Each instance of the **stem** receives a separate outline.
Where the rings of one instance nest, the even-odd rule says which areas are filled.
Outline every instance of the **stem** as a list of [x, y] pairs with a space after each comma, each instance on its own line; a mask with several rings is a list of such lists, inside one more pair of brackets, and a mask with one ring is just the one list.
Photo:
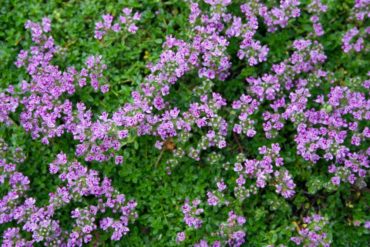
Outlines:
[[18, 124], [16, 120], [15, 120], [9, 115], [8, 117], [12, 124], [17, 125], [15, 126], [20, 127], [19, 122]]
[[158, 157], [156, 162], [154, 166], [157, 167], [162, 157], [164, 152], [164, 147], [161, 151], [160, 155]]
[[234, 131], [233, 136], [238, 145], [238, 148], [240, 153], [244, 153], [244, 150], [242, 146], [236, 133]]

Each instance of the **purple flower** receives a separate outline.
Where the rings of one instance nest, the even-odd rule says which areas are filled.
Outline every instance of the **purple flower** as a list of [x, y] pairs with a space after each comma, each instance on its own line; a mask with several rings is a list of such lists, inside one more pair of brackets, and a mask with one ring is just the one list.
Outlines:
[[186, 237], [185, 232], [179, 232], [178, 234], [177, 232], [177, 236], [176, 239], [177, 243], [183, 242], [184, 241]]

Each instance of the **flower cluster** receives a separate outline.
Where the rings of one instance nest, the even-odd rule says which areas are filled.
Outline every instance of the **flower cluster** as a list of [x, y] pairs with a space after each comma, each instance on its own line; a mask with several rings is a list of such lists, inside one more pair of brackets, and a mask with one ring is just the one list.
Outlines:
[[4, 123], [8, 125], [12, 125], [12, 121], [9, 115], [11, 112], [15, 112], [16, 108], [17, 109], [19, 103], [17, 97], [13, 97], [12, 92], [13, 94], [14, 90], [12, 87], [9, 87], [8, 89], [3, 92], [0, 93], [0, 123]]
[[256, 133], [256, 131], [254, 127], [255, 123], [255, 121], [249, 117], [252, 115], [258, 110], [259, 102], [251, 97], [251, 96], [243, 94], [240, 98], [239, 100], [233, 102], [232, 107], [234, 109], [240, 111], [240, 113], [238, 116], [238, 120], [236, 124], [234, 125], [233, 130], [235, 133], [240, 134], [242, 133], [249, 137], [253, 137]]
[[328, 225], [328, 220], [324, 217], [318, 214], [313, 214], [312, 216], [308, 216], [303, 218], [303, 223], [302, 228], [298, 230], [299, 236], [297, 237], [292, 237], [291, 239], [296, 245], [303, 246], [317, 247], [320, 246], [329, 247], [331, 242], [331, 238], [327, 234], [325, 231]]
[[[207, 147], [217, 146], [223, 149], [226, 145], [225, 137], [227, 126], [227, 122], [219, 116], [208, 106], [213, 104], [207, 100], [210, 94], [214, 97], [219, 94], [208, 92], [199, 98], [205, 105], [198, 107], [198, 103], [190, 105], [189, 112], [180, 113], [176, 108], [170, 109], [164, 97], [169, 94], [170, 87], [187, 72], [195, 68], [199, 71], [199, 76], [214, 79], [216, 74], [221, 81], [226, 78], [229, 66], [228, 57], [225, 49], [219, 46], [227, 47], [226, 37], [241, 35], [245, 38], [251, 36], [246, 33], [237, 34], [235, 27], [226, 28], [232, 18], [225, 8], [230, 2], [212, 2], [210, 14], [203, 13], [197, 3], [191, 3], [191, 27], [193, 35], [188, 43], [169, 36], [164, 44], [164, 49], [159, 61], [149, 67], [151, 71], [139, 90], [132, 93], [134, 104], [128, 103], [109, 118], [107, 114], [102, 114], [95, 123], [91, 122], [91, 114], [87, 111], [82, 103], [77, 105], [78, 115], [72, 112], [73, 106], [68, 100], [50, 103], [46, 102], [47, 106], [42, 108], [51, 109], [51, 113], [43, 111], [37, 111], [37, 116], [44, 116], [45, 126], [38, 126], [39, 122], [33, 121], [33, 111], [23, 114], [22, 117], [26, 130], [31, 131], [35, 139], [44, 133], [43, 141], [47, 143], [49, 138], [60, 135], [66, 131], [72, 133], [75, 139], [80, 141], [76, 150], [76, 155], [83, 155], [87, 161], [105, 161], [114, 156], [117, 164], [122, 162], [122, 156], [113, 154], [121, 148], [120, 139], [127, 137], [127, 133], [135, 131], [137, 135], [152, 135], [159, 136], [163, 140], [177, 136], [184, 141], [192, 135], [184, 134], [206, 126], [213, 126], [206, 137], [202, 137], [197, 147], [188, 151], [191, 157], [198, 159], [201, 150]], [[301, 70], [307, 71], [311, 69], [313, 65], [324, 60], [325, 56], [321, 55], [320, 46], [307, 41], [304, 47], [295, 45], [298, 50], [287, 63], [287, 71], [297, 73]], [[85, 86], [86, 78], [90, 78], [92, 87], [96, 90], [99, 86], [98, 80], [102, 75], [105, 65], [101, 63], [101, 58], [92, 56], [87, 59], [87, 68], [78, 73], [72, 67], [70, 70], [73, 76], [69, 76], [69, 93], [73, 93], [74, 89], [73, 78], [77, 77], [80, 86]], [[238, 133], [244, 132], [251, 137], [256, 133], [253, 127], [254, 122], [243, 112], [240, 116], [241, 122], [235, 125], [234, 131]], [[243, 6], [242, 11], [246, 16], [250, 27], [242, 30], [246, 30], [250, 28], [255, 31], [257, 27], [256, 20], [256, 10], [250, 6]], [[281, 79], [276, 76], [267, 76], [262, 79], [271, 78], [274, 86], [266, 86], [267, 99], [273, 99], [278, 89], [273, 89]], [[259, 80], [248, 79], [256, 84], [251, 90], [261, 96]], [[108, 85], [104, 85], [100, 88], [104, 92], [108, 91]], [[310, 51], [309, 60], [305, 61], [307, 51]], [[254, 100], [252, 108], [256, 110], [257, 104]], [[198, 111], [204, 111], [205, 116], [199, 115]], [[218, 107], [216, 103], [216, 109], [227, 105], [223, 103]], [[60, 125], [55, 123], [63, 120]], [[184, 120], [179, 116], [184, 115]], [[190, 118], [195, 122], [189, 122]], [[227, 36], [222, 35], [225, 31]], [[90, 74], [88, 69], [93, 70]], [[58, 100], [62, 93], [57, 96]], [[233, 106], [238, 107], [236, 102]], [[162, 145], [158, 142], [157, 147]], [[34, 24], [36, 29], [38, 24]], [[191, 109], [195, 107], [200, 109]]]
[[230, 59], [226, 51], [229, 44], [229, 42], [222, 32], [226, 29], [225, 23], [229, 23], [231, 16], [226, 13], [226, 6], [232, 2], [230, 1], [205, 1], [211, 5], [211, 11], [204, 13], [199, 7], [197, 3], [191, 3], [191, 12], [189, 20], [192, 26], [191, 48], [195, 50], [199, 55], [198, 59], [203, 60], [198, 63], [199, 69], [198, 68], [200, 78], [214, 79], [217, 77], [221, 80], [225, 80], [228, 75], [228, 71], [231, 66]]
[[[287, 170], [279, 169], [283, 164], [283, 160], [280, 156], [280, 148], [279, 144], [272, 144], [270, 149], [265, 146], [259, 148], [259, 153], [264, 156], [260, 160], [254, 159], [246, 159], [243, 164], [239, 162], [235, 163], [234, 170], [239, 176], [236, 180], [236, 186], [234, 190], [236, 197], [242, 200], [248, 197], [252, 194], [256, 194], [258, 189], [266, 187], [268, 183], [275, 186], [276, 192], [286, 198], [292, 197], [295, 193], [294, 189], [296, 185], [293, 181], [291, 176]], [[256, 179], [256, 183], [250, 185], [249, 188], [244, 187], [248, 184], [246, 178], [252, 179]]]
[[[322, 159], [334, 162], [329, 168], [329, 172], [334, 174], [332, 181], [334, 185], [339, 185], [340, 181], [347, 181], [352, 184], [356, 182], [361, 187], [365, 186], [363, 181], [369, 167], [369, 162], [368, 157], [369, 153], [369, 149], [361, 149], [361, 143], [369, 138], [369, 127], [359, 127], [359, 121], [369, 121], [370, 114], [369, 101], [364, 93], [358, 92], [352, 92], [348, 88], [336, 86], [331, 88], [327, 98], [323, 95], [319, 95], [315, 101], [319, 105], [318, 109], [310, 109], [304, 112], [304, 121], [299, 124], [297, 128], [296, 140], [298, 153], [305, 159], [315, 163]], [[346, 144], [348, 140], [352, 147], [357, 147], [357, 151], [351, 150]]]
[[22, 163], [25, 161], [26, 157], [25, 152], [24, 154], [23, 148], [19, 147], [15, 147], [12, 145], [9, 146], [5, 140], [1, 138], [0, 139], [0, 159], [10, 161], [14, 163]]
[[221, 223], [218, 231], [211, 235], [217, 236], [221, 240], [217, 240], [210, 243], [206, 240], [202, 240], [194, 245], [196, 247], [206, 247], [210, 246], [214, 247], [229, 246], [238, 247], [242, 246], [245, 242], [246, 234], [243, 229], [243, 225], [247, 222], [246, 221], [245, 217], [241, 216], [235, 214], [233, 210], [228, 213], [228, 218], [226, 222]]
[[228, 218], [226, 223], [221, 223], [220, 228], [220, 232], [218, 233], [222, 236], [228, 236], [228, 238], [227, 242], [229, 246], [233, 246], [238, 247], [242, 245], [245, 241], [246, 233], [242, 230], [242, 226], [246, 223], [246, 219], [242, 216], [236, 215], [233, 211], [229, 211]]
[[352, 12], [351, 18], [356, 22], [356, 25], [347, 31], [344, 35], [342, 39], [342, 48], [345, 53], [347, 53], [353, 50], [356, 52], [362, 51], [366, 46], [366, 40], [370, 34], [370, 26], [367, 25], [367, 19], [370, 18], [370, 4], [368, 0], [357, 0], [353, 7]]
[[283, 28], [287, 26], [288, 22], [291, 18], [296, 18], [300, 16], [300, 11], [299, 7], [300, 3], [298, 0], [282, 0], [280, 1], [280, 5], [279, 7], [275, 7], [270, 10], [265, 6], [262, 3], [259, 8], [259, 12], [264, 21], [264, 22], [267, 26], [269, 31], [272, 32], [276, 31], [279, 27]]
[[276, 100], [278, 96], [282, 95], [283, 89], [289, 90], [295, 86], [303, 87], [302, 82], [298, 80], [300, 75], [312, 72], [319, 71], [316, 73], [324, 73], [317, 69], [326, 59], [326, 55], [324, 54], [322, 45], [315, 41], [301, 39], [293, 41], [293, 45], [294, 51], [288, 59], [278, 64], [274, 64], [272, 67], [273, 74], [264, 74], [261, 78], [255, 78], [251, 77], [247, 78], [247, 82], [251, 84], [250, 89], [251, 94], [256, 95], [260, 101], [265, 100], [265, 99], [271, 101]]
[[111, 31], [116, 32], [116, 33], [121, 31], [122, 29], [130, 33], [136, 33], [138, 29], [137, 25], [136, 24], [141, 18], [141, 14], [138, 12], [133, 13], [132, 9], [128, 8], [123, 8], [122, 11], [122, 15], [118, 18], [119, 20], [115, 23], [113, 24], [114, 17], [110, 14], [106, 14], [102, 16], [103, 21], [97, 22], [95, 25], [95, 35], [94, 37], [99, 40], [103, 39], [103, 37], [108, 34], [107, 33]]
[[182, 211], [184, 215], [184, 221], [188, 226], [192, 228], [197, 229], [201, 227], [203, 222], [202, 219], [200, 219], [198, 215], [202, 214], [204, 211], [203, 209], [198, 207], [199, 206], [201, 202], [199, 199], [196, 199], [191, 202], [190, 203], [187, 199], [182, 207]]
[[261, 62], [266, 61], [269, 48], [265, 45], [261, 45], [260, 41], [253, 39], [254, 35], [255, 35], [258, 28], [257, 10], [253, 6], [253, 1], [252, 3], [246, 4], [241, 5], [241, 10], [244, 14], [247, 21], [244, 25], [242, 22], [242, 18], [234, 16], [232, 24], [226, 32], [229, 37], [244, 37], [240, 45], [240, 49], [237, 54], [240, 60], [246, 58], [250, 66], [253, 66]]
[[102, 162], [114, 157], [116, 164], [122, 164], [123, 158], [119, 154], [113, 155], [116, 151], [116, 154], [121, 147], [119, 140], [127, 137], [127, 131], [121, 131], [118, 136], [110, 134], [115, 126], [113, 121], [109, 120], [106, 113], [104, 113], [98, 117], [98, 121], [92, 121], [92, 114], [90, 110], [87, 110], [86, 106], [82, 103], [78, 103], [77, 106], [76, 123], [71, 130], [75, 140], [81, 142], [76, 147], [76, 156], [84, 156], [86, 161], [98, 161]]
[[[26, 240], [18, 237], [20, 232], [20, 228], [9, 228], [4, 233], [4, 238], [8, 243], [12, 243], [18, 246], [42, 242], [46, 245], [71, 246], [81, 246], [91, 241], [93, 237], [93, 231], [98, 230], [97, 218], [101, 218], [100, 223], [100, 229], [107, 231], [112, 228], [112, 240], [118, 240], [129, 231], [128, 224], [130, 220], [137, 217], [135, 212], [136, 202], [126, 200], [125, 196], [113, 188], [109, 179], [105, 178], [101, 181], [96, 171], [88, 169], [78, 162], [68, 162], [65, 154], [61, 153], [54, 162], [50, 164], [50, 173], [55, 174], [59, 173], [59, 177], [64, 185], [57, 188], [55, 192], [49, 194], [49, 204], [42, 207], [38, 207], [34, 198], [26, 196], [29, 188], [29, 179], [21, 173], [16, 171], [16, 165], [12, 164], [8, 164], [5, 160], [0, 160], [1, 177], [0, 182], [9, 184], [10, 190], [0, 201], [0, 224], [12, 221], [16, 221], [18, 225], [23, 225], [21, 229], [26, 232], [31, 233], [32, 239]], [[97, 205], [91, 205], [84, 208], [75, 208], [72, 212], [70, 217], [76, 220], [71, 230], [63, 230], [60, 226], [59, 221], [54, 218], [57, 210], [73, 202], [81, 201], [85, 196], [92, 196], [98, 199]], [[110, 217], [100, 216], [97, 214], [104, 214], [108, 210], [120, 215], [119, 220], [116, 220]]]
[[[279, 64], [275, 64], [271, 67], [273, 73], [265, 74], [261, 77], [255, 78], [250, 76], [246, 80], [250, 85], [248, 89], [251, 95], [262, 103], [266, 100], [271, 102], [270, 106], [274, 112], [266, 111], [261, 114], [264, 120], [263, 127], [266, 137], [270, 139], [277, 136], [280, 130], [284, 127], [287, 120], [297, 123], [300, 122], [307, 103], [307, 98], [311, 96], [308, 87], [312, 87], [312, 81], [319, 81], [321, 77], [324, 77], [328, 74], [319, 69], [319, 65], [323, 63], [326, 59], [322, 46], [317, 41], [305, 40], [301, 39], [293, 42], [293, 47], [295, 50], [289, 58]], [[310, 73], [311, 81], [299, 77], [302, 76]], [[247, 125], [250, 126], [255, 121], [247, 118]], [[242, 130], [237, 124], [235, 131], [238, 133]], [[253, 100], [254, 104], [257, 105], [256, 100]], [[292, 92], [295, 87], [296, 91]], [[255, 106], [253, 109], [257, 110]]]
[[[108, 91], [108, 85], [98, 85], [103, 76], [102, 74], [106, 67], [102, 62], [100, 56], [90, 56], [86, 62], [86, 68], [82, 68], [80, 72], [73, 67], [69, 67], [64, 71], [52, 63], [52, 60], [61, 49], [55, 45], [53, 37], [47, 35], [51, 30], [50, 19], [44, 18], [41, 24], [28, 21], [26, 24], [26, 28], [31, 30], [32, 38], [34, 45], [28, 50], [22, 50], [19, 55], [16, 64], [19, 67], [24, 67], [31, 78], [29, 82], [23, 80], [20, 86], [20, 91], [11, 92], [14, 94], [13, 105], [8, 111], [14, 111], [18, 101], [22, 107], [22, 111], [20, 115], [20, 121], [25, 130], [31, 133], [33, 138], [42, 138], [43, 143], [47, 144], [51, 138], [60, 137], [63, 133], [68, 132], [74, 125], [73, 106], [71, 101], [66, 97], [75, 93], [77, 87], [84, 87], [88, 80], [96, 92], [99, 88], [103, 92]], [[11, 101], [3, 96], [1, 98], [5, 103]]]
[[323, 35], [324, 33], [323, 27], [322, 26], [320, 22], [320, 16], [318, 16], [322, 13], [325, 13], [327, 10], [327, 5], [323, 4], [321, 0], [312, 0], [310, 4], [308, 6], [308, 13], [309, 11], [312, 15], [313, 14], [310, 19], [313, 24], [314, 34], [319, 37]]

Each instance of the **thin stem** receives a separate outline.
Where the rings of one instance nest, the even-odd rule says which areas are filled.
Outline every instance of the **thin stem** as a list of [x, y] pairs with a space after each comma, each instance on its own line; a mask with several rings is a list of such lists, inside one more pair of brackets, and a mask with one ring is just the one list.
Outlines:
[[157, 167], [162, 157], [164, 152], [164, 148], [163, 148], [159, 156], [158, 157], [156, 162], [154, 166]]

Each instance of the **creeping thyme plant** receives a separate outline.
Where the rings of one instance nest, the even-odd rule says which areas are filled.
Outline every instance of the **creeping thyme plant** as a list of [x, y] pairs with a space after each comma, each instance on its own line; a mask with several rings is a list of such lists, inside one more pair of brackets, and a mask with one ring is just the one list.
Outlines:
[[277, 246], [367, 246], [370, 242], [370, 196], [368, 187], [370, 164], [370, 0], [239, 0], [94, 1], [4, 1], [0, 6], [0, 192], [0, 229], [2, 246]]

